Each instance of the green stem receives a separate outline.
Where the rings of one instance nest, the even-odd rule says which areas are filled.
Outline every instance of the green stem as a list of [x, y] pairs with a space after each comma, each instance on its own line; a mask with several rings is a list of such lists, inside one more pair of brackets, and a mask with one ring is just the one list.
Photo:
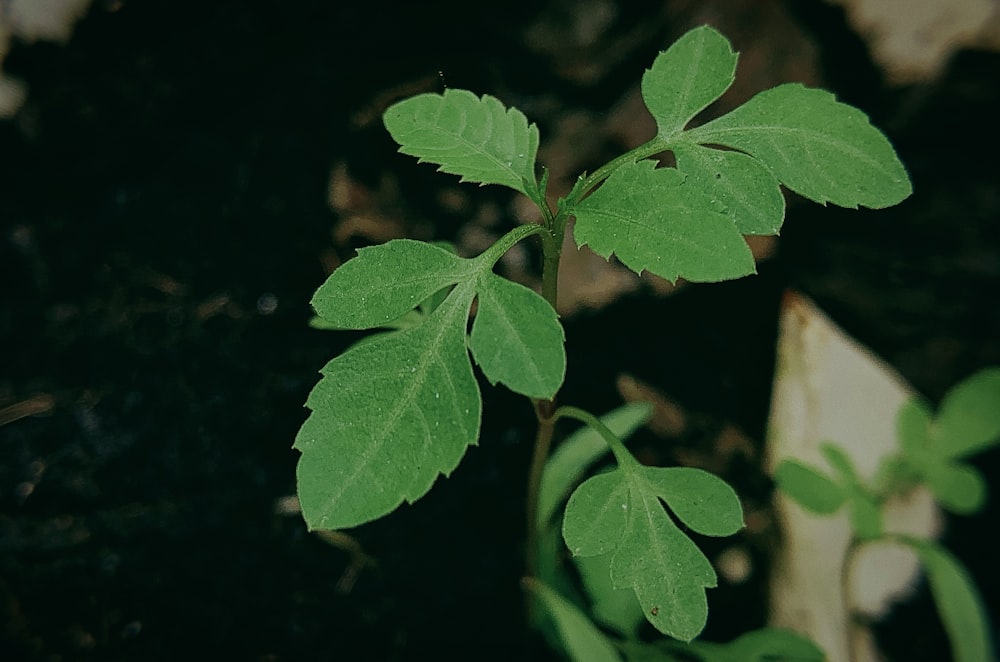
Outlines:
[[653, 139], [628, 151], [599, 168], [588, 176], [581, 185], [574, 187], [575, 194], [568, 202], [569, 206], [575, 205], [595, 187], [606, 179], [615, 171], [624, 165], [652, 156], [668, 149], [668, 145], [655, 136]]
[[564, 417], [573, 418], [585, 424], [596, 431], [608, 444], [620, 467], [635, 465], [636, 461], [626, 448], [620, 439], [605, 425], [595, 416], [579, 408], [570, 406], [561, 406], [553, 415], [553, 422]]

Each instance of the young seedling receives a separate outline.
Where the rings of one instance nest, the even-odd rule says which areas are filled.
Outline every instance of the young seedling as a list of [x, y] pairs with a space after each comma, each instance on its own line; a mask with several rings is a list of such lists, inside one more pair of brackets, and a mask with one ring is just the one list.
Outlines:
[[[880, 208], [896, 204], [912, 193], [908, 175], [884, 135], [858, 110], [839, 102], [828, 92], [789, 83], [761, 93], [728, 114], [696, 127], [690, 122], [732, 85], [738, 57], [721, 33], [700, 26], [658, 56], [642, 78], [642, 97], [658, 128], [655, 137], [590, 173], [584, 173], [553, 209], [547, 202], [547, 171], [536, 163], [540, 133], [522, 114], [493, 97], [455, 89], [412, 97], [387, 109], [383, 122], [403, 152], [471, 182], [503, 185], [526, 196], [540, 209], [541, 223], [515, 227], [479, 256], [464, 258], [431, 244], [402, 239], [360, 250], [319, 288], [311, 303], [326, 327], [349, 329], [395, 328], [365, 341], [330, 361], [306, 403], [312, 412], [298, 434], [298, 490], [304, 517], [310, 529], [347, 529], [374, 520], [426, 494], [439, 474], [449, 475], [479, 436], [482, 402], [473, 362], [491, 384], [500, 383], [531, 400], [539, 423], [528, 483], [528, 577], [537, 575], [536, 514], [543, 471], [557, 421], [571, 417], [593, 428], [612, 452], [618, 468], [583, 481], [569, 498], [561, 530], [572, 555], [599, 558], [614, 586], [632, 591], [645, 619], [663, 633], [688, 642], [701, 632], [708, 616], [705, 589], [716, 585], [715, 569], [679, 525], [706, 535], [726, 536], [742, 528], [742, 512], [734, 491], [719, 478], [697, 469], [645, 467], [635, 460], [615, 433], [588, 412], [555, 402], [566, 368], [563, 331], [556, 313], [558, 266], [568, 219], [575, 218], [575, 241], [610, 259], [612, 255], [635, 272], [646, 270], [667, 279], [707, 282], [738, 278], [755, 272], [755, 261], [742, 235], [777, 234], [786, 211], [781, 185], [817, 203]], [[532, 236], [540, 237], [543, 265], [541, 294], [494, 274], [495, 263], [516, 244]], [[677, 167], [662, 167], [650, 157], [670, 151]], [[469, 318], [474, 300], [477, 304], [470, 331]]]
[[837, 445], [825, 442], [820, 449], [833, 471], [832, 477], [814, 467], [792, 460], [783, 460], [774, 474], [779, 488], [808, 511], [821, 515], [832, 515], [847, 507], [852, 531], [841, 581], [845, 588], [851, 585], [851, 561], [866, 544], [890, 542], [913, 549], [925, 572], [940, 616], [950, 639], [954, 659], [958, 662], [970, 662], [995, 659], [986, 611], [968, 572], [956, 558], [934, 540], [887, 533], [883, 527], [883, 507], [893, 497], [903, 495], [919, 485], [925, 485], [944, 509], [963, 516], [979, 511], [986, 501], [986, 484], [980, 472], [963, 460], [1000, 442], [1000, 368], [989, 368], [978, 372], [951, 389], [944, 398], [936, 415], [926, 401], [916, 395], [905, 402], [896, 416], [896, 430], [900, 451], [884, 459], [875, 475], [869, 482], [859, 476], [849, 456]]

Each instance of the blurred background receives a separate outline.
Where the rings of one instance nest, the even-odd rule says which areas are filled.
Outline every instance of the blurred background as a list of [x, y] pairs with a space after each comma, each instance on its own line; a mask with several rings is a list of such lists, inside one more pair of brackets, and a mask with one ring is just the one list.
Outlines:
[[[525, 624], [521, 589], [524, 494], [535, 421], [527, 401], [484, 383], [483, 437], [451, 478], [441, 479], [427, 497], [341, 539], [309, 535], [294, 509], [295, 433], [307, 415], [303, 403], [325, 362], [360, 336], [309, 329], [309, 297], [326, 276], [359, 247], [397, 237], [454, 241], [462, 254], [475, 254], [514, 225], [533, 220], [526, 204], [496, 187], [476, 188], [397, 154], [379, 119], [386, 106], [410, 94], [453, 87], [494, 94], [538, 123], [554, 192], [654, 132], [637, 92], [641, 74], [659, 51], [693, 26], [709, 23], [727, 35], [741, 54], [736, 84], [701, 119], [724, 113], [762, 89], [791, 80], [824, 87], [866, 112], [891, 138], [913, 178], [916, 194], [897, 208], [875, 212], [824, 208], [791, 197], [782, 236], [753, 242], [761, 274], [732, 283], [678, 287], [624, 270], [586, 252], [568, 258], [560, 295], [570, 366], [562, 400], [601, 412], [635, 397], [653, 397], [675, 414], [642, 431], [636, 441], [652, 460], [711, 467], [736, 486], [748, 509], [748, 529], [737, 542], [745, 567], [711, 592], [707, 639], [725, 640], [767, 621], [767, 560], [776, 536], [769, 509], [772, 484], [760, 466], [773, 367], [778, 304], [787, 287], [804, 292], [933, 401], [967, 374], [1000, 361], [1000, 178], [995, 156], [1000, 150], [1000, 15], [995, 1], [809, 0], [563, 0], [449, 3], [108, 0], [1, 0], [0, 16], [0, 659], [13, 660], [558, 659]], [[947, 642], [923, 584], [875, 629], [891, 660], [948, 660]], [[998, 521], [995, 503], [978, 517], [949, 521], [943, 541], [970, 567], [997, 623], [1000, 575], [984, 536]], [[528, 284], [538, 282], [538, 257], [528, 245], [504, 258], [505, 274]], [[994, 479], [1000, 457], [994, 450], [975, 461]]]

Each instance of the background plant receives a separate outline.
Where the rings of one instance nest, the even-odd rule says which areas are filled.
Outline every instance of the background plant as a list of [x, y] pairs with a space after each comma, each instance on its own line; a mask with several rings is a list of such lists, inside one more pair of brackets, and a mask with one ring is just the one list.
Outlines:
[[936, 414], [924, 398], [915, 396], [906, 401], [895, 416], [899, 451], [885, 458], [870, 481], [859, 475], [846, 451], [832, 443], [825, 443], [819, 448], [833, 471], [832, 475], [795, 460], [783, 460], [774, 474], [779, 487], [808, 511], [821, 515], [832, 515], [847, 508], [853, 536], [848, 548], [842, 584], [849, 587], [851, 562], [865, 545], [886, 541], [913, 549], [926, 574], [938, 611], [950, 639], [954, 659], [960, 662], [994, 659], [989, 621], [973, 580], [961, 562], [936, 541], [887, 533], [883, 525], [883, 508], [891, 498], [903, 495], [921, 484], [928, 487], [941, 507], [955, 514], [968, 515], [983, 509], [988, 489], [980, 473], [965, 461], [968, 457], [1000, 443], [1000, 368], [988, 368], [976, 373], [951, 389], [944, 397]]
[[[574, 418], [596, 429], [613, 454], [618, 467], [583, 481], [569, 498], [561, 531], [572, 555], [604, 559], [613, 586], [633, 591], [646, 621], [677, 639], [692, 640], [708, 618], [705, 589], [716, 584], [714, 568], [676, 522], [705, 535], [730, 535], [743, 525], [736, 493], [720, 479], [698, 469], [642, 467], [610, 429], [586, 411], [554, 404], [566, 371], [563, 333], [556, 314], [558, 266], [568, 219], [575, 218], [575, 240], [608, 258], [613, 254], [635, 272], [647, 270], [668, 280], [715, 281], [742, 277], [756, 271], [744, 234], [777, 234], [785, 215], [781, 185], [818, 203], [879, 208], [898, 203], [912, 192], [909, 179], [888, 141], [861, 112], [837, 101], [829, 93], [790, 83], [761, 93], [728, 114], [691, 129], [690, 122], [733, 84], [737, 57], [726, 39], [708, 26], [690, 31], [656, 59], [642, 79], [642, 95], [658, 129], [655, 137], [577, 180], [571, 191], [550, 207], [545, 169], [537, 176], [538, 129], [519, 112], [490, 97], [453, 89], [406, 99], [387, 110], [383, 121], [402, 151], [478, 184], [501, 184], [525, 195], [540, 208], [542, 223], [514, 228], [479, 256], [465, 259], [433, 245], [404, 239], [362, 250], [321, 285], [311, 303], [327, 326], [349, 329], [406, 326], [357, 345], [328, 363], [306, 404], [313, 411], [297, 436], [299, 496], [309, 528], [348, 528], [378, 518], [428, 492], [438, 474], [450, 475], [479, 433], [482, 399], [469, 354], [491, 384], [499, 383], [531, 399], [538, 419], [536, 448], [528, 483], [528, 575], [537, 575], [535, 524], [544, 465], [558, 419]], [[492, 273], [497, 260], [511, 247], [530, 236], [541, 237], [543, 280], [541, 295]], [[669, 150], [677, 167], [659, 167], [650, 157]], [[415, 327], [398, 323], [417, 308], [427, 314]], [[467, 322], [475, 300], [476, 314], [470, 330]]]

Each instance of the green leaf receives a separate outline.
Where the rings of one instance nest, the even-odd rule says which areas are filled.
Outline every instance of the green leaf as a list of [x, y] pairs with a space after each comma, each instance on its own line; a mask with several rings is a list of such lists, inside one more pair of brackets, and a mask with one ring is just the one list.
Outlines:
[[381, 245], [359, 249], [357, 257], [347, 261], [330, 275], [313, 296], [311, 303], [320, 318], [328, 324], [345, 329], [362, 329], [383, 326], [405, 315], [438, 291], [467, 277], [470, 270], [467, 263], [444, 249], [422, 242], [404, 239], [396, 239]]
[[481, 98], [466, 90], [448, 89], [442, 94], [423, 94], [406, 99], [388, 108], [383, 117], [386, 128], [400, 147], [401, 152], [438, 165], [441, 171], [462, 176], [462, 180], [486, 184], [500, 184], [529, 195], [535, 187], [534, 169], [539, 140], [538, 130], [518, 109], [508, 109], [497, 99], [486, 94]]
[[633, 588], [648, 620], [660, 631], [678, 639], [689, 641], [700, 633], [707, 619], [707, 604], [704, 588], [716, 586], [717, 579], [711, 564], [697, 547], [678, 527], [664, 509], [660, 499], [664, 500], [678, 518], [695, 531], [709, 535], [730, 535], [742, 527], [742, 513], [737, 496], [726, 483], [708, 473], [696, 469], [643, 467], [630, 458], [619, 469], [590, 478], [576, 489], [567, 505], [563, 528], [564, 539], [573, 555], [593, 556], [611, 553], [611, 577], [616, 588]]
[[718, 144], [740, 150], [762, 161], [786, 187], [822, 205], [828, 202], [845, 207], [884, 208], [898, 203], [910, 195], [912, 188], [907, 174], [886, 137], [869, 123], [868, 118], [859, 110], [837, 101], [828, 91], [807, 88], [799, 84], [786, 84], [762, 92], [729, 113], [685, 134], [685, 140], [702, 144]]
[[779, 465], [774, 476], [776, 483], [781, 490], [805, 509], [817, 514], [826, 515], [833, 514], [842, 507], [847, 497], [847, 492], [844, 488], [813, 468], [794, 460], [785, 459]]
[[756, 272], [752, 254], [733, 221], [725, 215], [719, 203], [706, 196], [697, 184], [687, 184], [683, 175], [673, 168], [656, 169], [654, 161], [645, 160], [621, 166], [600, 187], [572, 210], [577, 220], [574, 232], [578, 246], [586, 244], [598, 254], [608, 258], [613, 252], [628, 267], [638, 273], [646, 270], [673, 282], [679, 277], [692, 281], [717, 281], [735, 278]]
[[823, 662], [825, 656], [822, 650], [810, 640], [790, 630], [774, 628], [765, 628], [748, 632], [725, 644], [696, 641], [689, 645], [692, 653], [703, 662]]
[[933, 458], [929, 458], [926, 462], [920, 464], [918, 470], [939, 503], [948, 510], [957, 514], [968, 515], [976, 512], [981, 509], [986, 500], [987, 486], [981, 474], [975, 468], [964, 463]]
[[565, 374], [566, 362], [563, 331], [555, 311], [545, 299], [528, 288], [487, 272], [480, 280], [478, 288], [478, 309], [471, 333], [470, 346], [475, 360], [491, 383], [502, 382], [517, 393], [538, 399], [552, 398], [561, 385]]
[[644, 102], [656, 121], [660, 138], [668, 139], [681, 131], [695, 115], [721, 96], [734, 80], [737, 57], [727, 39], [718, 32], [706, 25], [690, 31], [678, 40], [666, 51], [658, 55], [651, 68], [644, 73], [641, 86]]
[[312, 391], [306, 404], [312, 411], [296, 438], [295, 447], [302, 452], [298, 467], [298, 491], [304, 518], [311, 529], [348, 528], [375, 519], [392, 511], [404, 500], [412, 502], [427, 492], [439, 473], [447, 475], [456, 467], [468, 445], [476, 443], [480, 421], [481, 399], [466, 348], [465, 323], [474, 293], [471, 283], [457, 286], [445, 302], [421, 326], [377, 337], [333, 359], [323, 370], [323, 378]]
[[819, 446], [819, 450], [839, 478], [842, 485], [848, 488], [855, 486], [860, 486], [861, 482], [850, 458], [844, 450], [839, 446], [830, 442], [822, 442]]
[[882, 513], [878, 503], [866, 492], [856, 488], [851, 493], [849, 500], [849, 517], [852, 529], [855, 535], [862, 540], [874, 540], [881, 537], [884, 531]]
[[784, 220], [785, 202], [778, 180], [757, 160], [740, 152], [713, 149], [694, 144], [677, 143], [671, 147], [676, 157], [678, 170], [688, 176], [688, 182], [695, 183], [703, 188], [707, 194], [725, 206], [726, 213], [736, 225], [740, 233], [746, 235], [776, 235]]
[[933, 444], [945, 457], [954, 458], [967, 456], [1000, 442], [1000, 366], [980, 371], [954, 387], [947, 393], [940, 406], [932, 431]]
[[626, 638], [636, 639], [639, 635], [639, 628], [645, 621], [645, 616], [633, 590], [615, 588], [609, 572], [611, 559], [609, 555], [593, 557], [576, 556], [572, 558], [577, 568], [591, 602], [591, 612], [595, 620]]
[[594, 625], [587, 616], [575, 606], [546, 585], [536, 580], [527, 580], [526, 584], [552, 617], [561, 636], [567, 655], [575, 662], [620, 662], [621, 658], [617, 652], [610, 638]]
[[914, 396], [905, 401], [896, 414], [896, 426], [897, 438], [904, 453], [913, 452], [920, 452], [928, 448], [930, 437], [930, 429], [932, 422], [932, 413], [927, 403], [921, 397]]
[[[571, 490], [582, 478], [588, 467], [597, 460], [610, 452], [607, 442], [593, 428], [585, 425], [561, 442], [547, 460], [540, 483], [536, 523], [539, 530], [545, 528], [553, 518], [559, 506], [569, 495]], [[643, 401], [624, 405], [602, 416], [599, 420], [618, 438], [625, 439], [648, 420], [652, 413], [652, 405]]]
[[927, 573], [930, 589], [951, 644], [953, 657], [956, 662], [977, 662], [996, 659], [990, 635], [991, 627], [983, 602], [976, 589], [975, 583], [963, 565], [945, 549], [931, 541], [907, 538], [903, 541], [914, 549]]

